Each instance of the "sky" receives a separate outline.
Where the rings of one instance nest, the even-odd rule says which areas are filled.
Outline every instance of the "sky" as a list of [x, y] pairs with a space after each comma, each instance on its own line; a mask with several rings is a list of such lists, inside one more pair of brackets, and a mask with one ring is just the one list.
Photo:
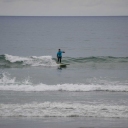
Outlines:
[[128, 16], [128, 0], [0, 0], [0, 16]]

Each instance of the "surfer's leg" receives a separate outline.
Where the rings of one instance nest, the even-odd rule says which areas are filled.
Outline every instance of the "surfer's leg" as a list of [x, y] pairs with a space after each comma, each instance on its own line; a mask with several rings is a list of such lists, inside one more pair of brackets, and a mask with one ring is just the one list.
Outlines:
[[61, 62], [61, 56], [60, 58], [60, 64]]
[[58, 64], [60, 61], [60, 57], [58, 57]]

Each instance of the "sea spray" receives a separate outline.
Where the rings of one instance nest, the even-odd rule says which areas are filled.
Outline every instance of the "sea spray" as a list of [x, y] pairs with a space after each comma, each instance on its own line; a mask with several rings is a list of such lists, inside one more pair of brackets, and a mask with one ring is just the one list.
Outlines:
[[0, 75], [0, 84], [2, 85], [11, 84], [15, 84], [16, 82], [16, 77], [12, 78], [10, 78], [10, 74], [6, 72], [5, 72], [1, 74]]

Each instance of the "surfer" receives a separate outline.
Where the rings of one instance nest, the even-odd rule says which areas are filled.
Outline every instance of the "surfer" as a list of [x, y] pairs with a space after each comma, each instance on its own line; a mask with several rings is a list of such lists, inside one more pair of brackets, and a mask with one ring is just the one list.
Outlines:
[[60, 50], [62, 49], [58, 49], [57, 55], [58, 61], [59, 62], [61, 63], [62, 55], [62, 53], [66, 53], [63, 51]]

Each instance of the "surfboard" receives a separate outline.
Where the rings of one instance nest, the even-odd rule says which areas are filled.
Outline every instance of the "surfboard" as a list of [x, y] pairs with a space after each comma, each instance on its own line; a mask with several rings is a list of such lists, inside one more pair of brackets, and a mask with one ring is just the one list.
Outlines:
[[71, 65], [70, 64], [58, 63], [57, 64], [61, 67], [66, 67], [67, 65]]

